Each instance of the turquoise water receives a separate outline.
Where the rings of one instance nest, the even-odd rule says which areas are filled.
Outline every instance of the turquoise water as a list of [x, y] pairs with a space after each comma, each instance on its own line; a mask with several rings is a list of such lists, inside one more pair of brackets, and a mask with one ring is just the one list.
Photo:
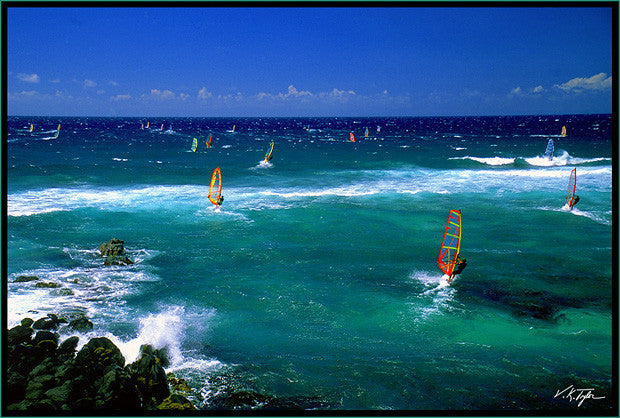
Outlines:
[[[612, 385], [612, 220], [612, 121], [609, 115], [594, 116], [465, 118], [165, 119], [149, 121], [158, 128], [165, 122], [165, 131], [140, 129], [147, 119], [117, 118], [8, 118], [7, 181], [8, 327], [26, 316], [86, 313], [96, 328], [80, 340], [105, 335], [120, 347], [129, 363], [137, 358], [140, 344], [168, 347], [172, 361], [167, 370], [188, 380], [194, 391], [190, 399], [202, 409], [212, 408], [226, 395], [247, 391], [269, 397], [288, 407], [336, 410], [505, 410], [611, 411], [614, 400]], [[448, 287], [436, 263], [449, 209], [462, 210], [462, 254], [469, 262], [463, 273]], [[96, 247], [114, 237], [123, 239], [134, 266], [103, 266]], [[587, 399], [582, 405], [554, 394], [570, 385], [592, 388], [605, 399]], [[32, 274], [70, 289], [74, 295], [62, 296], [57, 289], [34, 289], [32, 283], [12, 283], [16, 275]], [[225, 200], [219, 211], [207, 199], [211, 173], [220, 166]], [[576, 166], [579, 203], [571, 212], [564, 204], [569, 174]], [[555, 157], [551, 162], [542, 157], [550, 137], [555, 141]], [[274, 140], [273, 160], [268, 165], [260, 162]], [[200, 139], [197, 153], [190, 150], [193, 137]], [[63, 125], [58, 139], [52, 139], [58, 122]], [[213, 148], [203, 146], [212, 131]], [[566, 124], [569, 137], [557, 135]], [[349, 132], [354, 132], [357, 142], [349, 142]]]

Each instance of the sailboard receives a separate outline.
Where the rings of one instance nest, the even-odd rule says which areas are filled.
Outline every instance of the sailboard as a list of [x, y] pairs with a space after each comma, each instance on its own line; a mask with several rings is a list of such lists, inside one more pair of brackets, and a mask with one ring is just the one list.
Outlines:
[[566, 126], [563, 126], [562, 128], [561, 135], [562, 137], [566, 137], [567, 135], [567, 133]]
[[381, 128], [381, 126], [377, 126], [377, 132], [380, 132]]
[[265, 162], [267, 162], [271, 160], [272, 158], [272, 154], [274, 146], [274, 142], [272, 140], [269, 151], [268, 152], [265, 156]]
[[164, 129], [164, 124], [162, 124], [160, 128], [161, 131], [165, 130]]
[[234, 133], [236, 128], [236, 125], [233, 125], [232, 129], [227, 131], [227, 132], [232, 133]]
[[355, 137], [353, 133], [354, 132], [350, 132], [350, 140], [351, 142], [355, 142]]
[[212, 137], [212, 133], [211, 133], [207, 142], [206, 143], [207, 148], [210, 148], [211, 146]]
[[151, 122], [147, 121], [146, 129], [149, 129], [150, 123]]
[[553, 139], [549, 139], [545, 152], [544, 156], [550, 160], [554, 159], [553, 158], [554, 150], [554, 144]]
[[438, 266], [443, 272], [449, 276], [452, 274], [459, 254], [461, 241], [461, 214], [459, 210], [450, 210], [446, 228], [444, 234], [438, 260]]
[[575, 203], [576, 179], [576, 168], [571, 171], [569, 179], [568, 187], [567, 192], [566, 201], [568, 205], [571, 210]]
[[221, 195], [222, 184], [221, 177], [221, 171], [218, 166], [213, 172], [211, 180], [209, 192], [208, 197], [212, 204], [217, 206]]
[[30, 125], [29, 132], [33, 132], [33, 128], [34, 129], [32, 122]]
[[368, 138], [369, 136], [369, 131], [367, 127], [366, 126], [365, 133], [365, 138]]
[[61, 124], [59, 124], [57, 128], [57, 130], [55, 134], [54, 139], [58, 138], [59, 136], [60, 131], [61, 127]]
[[195, 138], [193, 138], [193, 142], [191, 148], [192, 151], [195, 152], [196, 152], [198, 144], [198, 140]]

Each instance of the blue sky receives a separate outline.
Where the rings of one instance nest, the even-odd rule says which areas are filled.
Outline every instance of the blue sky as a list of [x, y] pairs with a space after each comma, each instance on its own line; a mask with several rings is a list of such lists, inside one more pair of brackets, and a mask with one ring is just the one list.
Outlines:
[[440, 8], [405, 7], [393, 8], [222, 8], [208, 7], [174, 8], [7, 8], [7, 86], [9, 115], [95, 116], [425, 116], [612, 113], [612, 28], [615, 17], [611, 8], [501, 8]]

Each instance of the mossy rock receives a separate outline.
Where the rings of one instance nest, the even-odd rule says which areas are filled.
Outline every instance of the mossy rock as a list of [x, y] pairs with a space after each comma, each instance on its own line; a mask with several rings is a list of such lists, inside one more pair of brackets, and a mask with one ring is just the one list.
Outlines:
[[36, 281], [40, 280], [40, 278], [36, 276], [26, 275], [23, 275], [16, 277], [13, 282], [16, 283], [23, 282]]
[[189, 400], [182, 396], [177, 394], [172, 394], [163, 400], [157, 408], [161, 410], [196, 410]]
[[61, 284], [53, 282], [37, 282], [34, 287], [37, 288], [56, 288], [61, 287]]

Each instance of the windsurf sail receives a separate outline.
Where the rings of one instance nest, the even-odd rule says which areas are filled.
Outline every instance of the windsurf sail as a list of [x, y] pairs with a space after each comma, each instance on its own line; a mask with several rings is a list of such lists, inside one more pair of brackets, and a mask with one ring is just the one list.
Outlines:
[[446, 228], [444, 234], [438, 260], [438, 266], [444, 273], [450, 276], [453, 272], [460, 249], [461, 239], [461, 214], [459, 210], [450, 210]]
[[554, 159], [553, 158], [554, 150], [554, 144], [553, 139], [549, 139], [545, 152], [544, 156], [550, 160]]
[[377, 126], [377, 132], [380, 132], [381, 128], [381, 126]]
[[59, 124], [57, 128], [57, 132], [55, 134], [54, 138], [58, 138], [59, 136], [60, 131], [61, 127], [61, 124]]
[[274, 142], [272, 141], [270, 146], [270, 150], [268, 152], [265, 156], [265, 161], [267, 162], [271, 160], [272, 156], [272, 154], [274, 146]]
[[355, 142], [355, 138], [353, 132], [350, 132], [350, 140], [351, 142]]
[[211, 133], [207, 142], [206, 141], [207, 148], [210, 148], [211, 146], [212, 137], [212, 133]]
[[161, 131], [165, 130], [164, 129], [164, 124], [162, 124], [160, 128]]
[[29, 131], [32, 132], [33, 132], [33, 128], [34, 129], [32, 122], [30, 125]]
[[232, 129], [227, 131], [227, 132], [234, 133], [236, 128], [236, 125], [233, 125]]
[[213, 205], [217, 205], [221, 195], [222, 184], [221, 177], [221, 171], [218, 166], [213, 172], [211, 180], [208, 198]]
[[149, 129], [150, 122], [148, 120], [147, 122], [146, 129]]
[[369, 136], [369, 131], [367, 127], [366, 126], [365, 133], [365, 137], [368, 138]]
[[571, 210], [575, 203], [576, 177], [576, 168], [571, 171], [569, 179], [568, 187], [567, 191], [566, 202]]
[[198, 140], [195, 138], [193, 138], [193, 142], [191, 148], [192, 151], [195, 152], [196, 152], [198, 144]]
[[566, 137], [567, 135], [566, 127], [564, 125], [562, 128], [561, 135], [562, 137]]

